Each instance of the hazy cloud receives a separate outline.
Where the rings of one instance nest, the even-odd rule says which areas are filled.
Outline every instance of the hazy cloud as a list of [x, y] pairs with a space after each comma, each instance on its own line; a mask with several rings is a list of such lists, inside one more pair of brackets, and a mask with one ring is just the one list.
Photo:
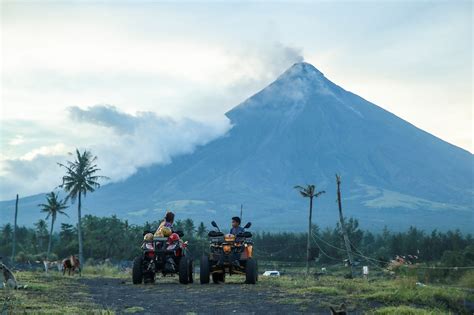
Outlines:
[[[110, 105], [97, 105], [84, 109], [73, 107], [69, 108], [69, 124], [73, 123], [69, 133], [62, 136], [64, 140], [75, 139], [81, 143], [61, 143], [32, 149], [27, 153], [17, 158], [1, 160], [1, 171], [0, 180], [1, 186], [0, 199], [9, 199], [19, 192], [23, 195], [49, 191], [60, 183], [62, 169], [57, 166], [57, 162], [62, 162], [70, 158], [67, 153], [73, 151], [75, 147], [90, 150], [99, 157], [99, 164], [104, 174], [111, 178], [111, 182], [122, 180], [135, 173], [138, 168], [158, 164], [170, 163], [175, 156], [192, 152], [197, 146], [202, 145], [226, 133], [230, 126], [229, 122], [225, 117], [223, 122], [210, 124], [186, 118], [180, 119], [175, 119], [168, 117], [161, 117], [151, 112], [139, 112], [135, 114], [127, 114]], [[85, 137], [81, 140], [77, 140], [72, 133], [85, 133]]]

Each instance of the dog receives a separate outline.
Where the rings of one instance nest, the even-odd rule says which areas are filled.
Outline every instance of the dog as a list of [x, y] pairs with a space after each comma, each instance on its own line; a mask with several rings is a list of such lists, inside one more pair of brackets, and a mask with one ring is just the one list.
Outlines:
[[18, 289], [18, 285], [15, 277], [13, 273], [2, 263], [0, 263], [0, 276], [2, 277], [0, 285], [1, 284], [3, 288]]
[[338, 309], [339, 310], [336, 310], [332, 307], [330, 306], [331, 315], [347, 315], [347, 311], [345, 305], [346, 304], [341, 304]]

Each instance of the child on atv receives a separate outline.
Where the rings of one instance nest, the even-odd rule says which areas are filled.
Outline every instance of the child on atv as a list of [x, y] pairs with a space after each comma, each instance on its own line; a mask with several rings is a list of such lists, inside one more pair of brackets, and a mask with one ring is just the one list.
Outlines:
[[[155, 236], [162, 237], [167, 237], [171, 235], [168, 233], [168, 230], [171, 231], [173, 226], [175, 216], [173, 212], [169, 211], [167, 211], [167, 212], [164, 219], [160, 224], [160, 225], [156, 231], [155, 234]], [[167, 234], [169, 235], [163, 235], [166, 234]]]

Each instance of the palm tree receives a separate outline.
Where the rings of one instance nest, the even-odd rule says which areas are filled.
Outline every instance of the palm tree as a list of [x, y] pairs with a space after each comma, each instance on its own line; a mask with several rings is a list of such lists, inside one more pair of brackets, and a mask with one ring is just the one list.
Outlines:
[[41, 212], [47, 213], [46, 220], [51, 216], [51, 223], [49, 239], [48, 247], [47, 252], [47, 258], [48, 260], [50, 255], [52, 242], [53, 228], [56, 218], [58, 214], [62, 214], [68, 216], [63, 210], [67, 208], [66, 204], [66, 200], [59, 200], [58, 195], [54, 192], [52, 192], [46, 195], [47, 204], [40, 204], [37, 206], [41, 207]]
[[313, 202], [313, 198], [318, 197], [326, 191], [322, 191], [316, 192], [316, 186], [314, 185], [307, 185], [306, 187], [300, 186], [299, 185], [294, 187], [294, 188], [298, 190], [302, 197], [311, 199], [310, 200], [309, 213], [309, 224], [307, 242], [307, 255], [306, 272], [306, 276], [310, 275], [309, 274], [309, 266], [311, 247], [310, 249], [310, 244], [312, 233], [312, 214]]
[[83, 244], [81, 228], [81, 200], [82, 196], [86, 197], [87, 192], [93, 192], [100, 187], [99, 180], [108, 178], [104, 176], [96, 175], [96, 173], [100, 170], [95, 163], [97, 159], [97, 156], [93, 156], [91, 152], [86, 150], [82, 153], [76, 148], [76, 156], [73, 162], [69, 161], [65, 164], [58, 163], [60, 167], [66, 168], [66, 175], [63, 176], [62, 183], [59, 187], [64, 189], [68, 194], [66, 200], [70, 199], [73, 204], [77, 198], [78, 202], [78, 220], [77, 229], [78, 233], [79, 255], [80, 262], [84, 263], [83, 254]]

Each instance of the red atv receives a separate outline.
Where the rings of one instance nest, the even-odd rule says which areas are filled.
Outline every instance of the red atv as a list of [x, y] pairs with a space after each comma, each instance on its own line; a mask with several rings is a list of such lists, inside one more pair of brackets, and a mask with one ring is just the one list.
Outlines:
[[161, 272], [164, 276], [169, 274], [172, 275], [179, 274], [179, 283], [186, 284], [193, 282], [193, 262], [190, 256], [187, 246], [187, 242], [183, 242], [181, 238], [184, 234], [180, 231], [176, 231], [168, 237], [153, 237], [153, 240], [145, 241], [142, 246], [143, 253], [134, 259], [133, 265], [132, 276], [133, 284], [150, 283], [155, 283], [156, 273]]

